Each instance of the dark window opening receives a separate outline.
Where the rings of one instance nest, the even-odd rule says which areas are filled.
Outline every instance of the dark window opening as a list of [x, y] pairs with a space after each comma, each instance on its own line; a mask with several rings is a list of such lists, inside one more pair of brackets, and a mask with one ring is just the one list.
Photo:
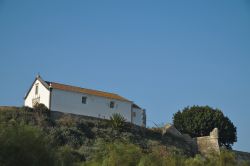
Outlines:
[[38, 93], [38, 84], [36, 84], [35, 91], [36, 96]]
[[82, 98], [82, 103], [85, 104], [87, 103], [87, 98], [88, 97], [84, 96]]
[[115, 104], [114, 100], [113, 102], [112, 100], [110, 103], [110, 108], [114, 108]]

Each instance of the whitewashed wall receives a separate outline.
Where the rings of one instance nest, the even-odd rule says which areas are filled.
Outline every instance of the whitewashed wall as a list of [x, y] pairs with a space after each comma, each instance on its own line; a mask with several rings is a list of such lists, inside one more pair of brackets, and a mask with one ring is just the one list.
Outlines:
[[143, 124], [143, 110], [138, 108], [134, 108], [133, 106], [132, 111], [133, 112], [135, 112], [135, 116], [134, 117], [132, 112], [132, 123], [137, 125], [142, 126]]
[[[43, 103], [45, 106], [49, 108], [49, 105], [50, 93], [48, 89], [42, 85], [42, 83], [38, 80], [36, 80], [32, 87], [32, 88], [29, 93], [25, 100], [24, 105], [29, 107], [33, 107], [32, 102], [32, 100], [36, 98], [40, 98], [40, 99], [39, 103]], [[38, 93], [36, 96], [35, 92], [35, 88], [37, 83], [38, 85]]]
[[[126, 120], [126, 121], [131, 122], [131, 107], [132, 103], [128, 102], [111, 99], [80, 93], [54, 89], [52, 90], [51, 103], [51, 110], [53, 111], [57, 111], [76, 114], [89, 116], [107, 119], [109, 119], [112, 114], [117, 113], [121, 114]], [[85, 104], [82, 103], [82, 96], [87, 96], [87, 103]], [[114, 108], [110, 108], [110, 101], [114, 101], [115, 102], [115, 106]]]
[[[136, 108], [132, 108], [132, 102], [129, 102], [111, 99], [86, 94], [55, 89], [52, 89], [51, 98], [51, 103], [50, 100], [50, 91], [38, 80], [36, 80], [31, 89], [24, 102], [24, 106], [33, 107], [32, 100], [39, 98], [39, 103], [42, 103], [53, 111], [56, 111], [68, 113], [83, 115], [100, 118], [109, 119], [112, 114], [117, 113], [121, 114], [125, 118], [127, 122], [131, 122], [137, 125], [143, 126], [143, 110]], [[87, 103], [85, 104], [82, 103], [82, 96], [87, 96]], [[115, 108], [110, 108], [110, 101], [115, 101]], [[38, 95], [35, 94], [35, 88], [38, 83]], [[136, 117], [131, 115], [131, 110], [136, 113]]]

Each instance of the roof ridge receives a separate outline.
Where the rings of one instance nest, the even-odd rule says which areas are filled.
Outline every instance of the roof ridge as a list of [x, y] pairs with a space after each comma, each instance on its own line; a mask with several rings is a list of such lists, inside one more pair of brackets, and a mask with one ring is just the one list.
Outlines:
[[[99, 90], [92, 89], [80, 87], [81, 86], [75, 86], [61, 83], [49, 81], [44, 81], [47, 82], [45, 83], [52, 84], [52, 88], [53, 88], [53, 84], [57, 84], [63, 86], [71, 87], [74, 88], [78, 88], [80, 89], [94, 92], [101, 93], [109, 95], [114, 95], [120, 98], [120, 99], [116, 98], [112, 97], [110, 97], [108, 98], [112, 98], [120, 100], [123, 99], [121, 100], [125, 100], [131, 102], [133, 102], [129, 100], [124, 97], [123, 97], [116, 93], [111, 92], [107, 92]], [[94, 94], [97, 96], [101, 96], [102, 95], [98, 95]], [[56, 89], [58, 89], [57, 87]], [[92, 95], [94, 95], [93, 93]], [[103, 95], [102, 97], [104, 97]]]
[[68, 86], [79, 88], [89, 90], [101, 92], [106, 93], [113, 94], [117, 95], [121, 97], [121, 96], [116, 93], [103, 91], [101, 90], [97, 90], [88, 88], [84, 88], [79, 86], [75, 86], [62, 83], [55, 82], [45, 81], [45, 82], [59, 84], [63, 85]]

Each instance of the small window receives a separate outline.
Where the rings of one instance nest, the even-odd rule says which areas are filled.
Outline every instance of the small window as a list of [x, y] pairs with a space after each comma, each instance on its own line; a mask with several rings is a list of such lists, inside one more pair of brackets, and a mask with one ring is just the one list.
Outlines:
[[136, 117], [136, 112], [132, 112], [133, 114], [132, 113], [133, 117]]
[[36, 84], [35, 91], [36, 96], [38, 93], [38, 84]]
[[114, 100], [113, 102], [112, 100], [110, 103], [110, 108], [114, 108], [115, 104]]
[[82, 98], [82, 104], [86, 104], [87, 102], [87, 98], [88, 97], [84, 96]]

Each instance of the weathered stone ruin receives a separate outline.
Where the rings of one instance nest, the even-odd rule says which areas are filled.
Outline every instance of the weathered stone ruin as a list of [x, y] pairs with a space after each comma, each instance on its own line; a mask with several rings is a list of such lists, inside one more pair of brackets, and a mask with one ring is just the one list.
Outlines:
[[210, 132], [210, 135], [201, 137], [192, 138], [187, 134], [183, 134], [178, 131], [174, 126], [175, 125], [167, 124], [163, 129], [162, 133], [163, 135], [168, 134], [170, 134], [176, 137], [182, 138], [186, 142], [192, 146], [194, 153], [199, 153], [203, 155], [207, 155], [213, 153], [220, 153], [220, 149], [218, 140], [219, 136], [218, 130], [219, 129], [215, 128]]

